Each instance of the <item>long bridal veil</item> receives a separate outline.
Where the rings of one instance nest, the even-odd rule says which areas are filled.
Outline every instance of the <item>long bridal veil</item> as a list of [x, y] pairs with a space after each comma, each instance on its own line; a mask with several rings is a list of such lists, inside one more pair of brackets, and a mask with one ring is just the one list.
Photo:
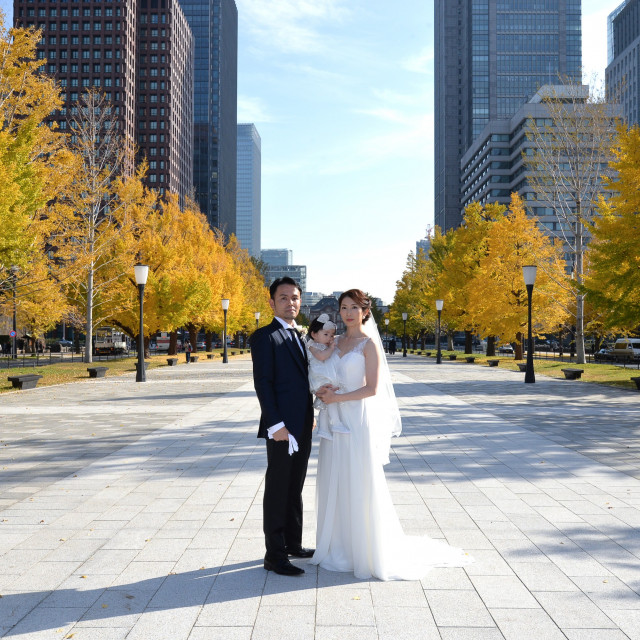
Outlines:
[[383, 345], [378, 328], [372, 316], [363, 325], [363, 331], [375, 344], [378, 352], [379, 366], [377, 394], [366, 401], [371, 409], [369, 415], [372, 434], [372, 442], [379, 460], [383, 465], [389, 463], [389, 452], [392, 437], [401, 435], [402, 429], [401, 417], [391, 378], [390, 370], [386, 359]]

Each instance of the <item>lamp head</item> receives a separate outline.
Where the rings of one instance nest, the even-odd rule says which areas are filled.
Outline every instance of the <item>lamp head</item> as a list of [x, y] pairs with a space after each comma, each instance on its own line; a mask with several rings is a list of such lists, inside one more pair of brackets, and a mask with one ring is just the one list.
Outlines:
[[147, 281], [149, 268], [147, 265], [141, 265], [139, 264], [134, 266], [135, 280], [138, 285], [145, 285]]
[[535, 283], [537, 271], [537, 265], [527, 265], [522, 267], [524, 282], [525, 280], [525, 285], [534, 285]]
[[437, 299], [435, 302], [437, 311], [442, 311], [444, 303], [444, 300], [440, 299]]
[[261, 319], [260, 318], [261, 313], [259, 312], [255, 312], [255, 319], [257, 320]]
[[225, 311], [228, 310], [229, 306], [230, 300], [225, 298], [221, 300], [222, 309]]
[[406, 321], [408, 317], [408, 313], [403, 311], [402, 316], [403, 321]]
[[385, 325], [388, 326], [390, 321], [389, 318], [385, 318]]

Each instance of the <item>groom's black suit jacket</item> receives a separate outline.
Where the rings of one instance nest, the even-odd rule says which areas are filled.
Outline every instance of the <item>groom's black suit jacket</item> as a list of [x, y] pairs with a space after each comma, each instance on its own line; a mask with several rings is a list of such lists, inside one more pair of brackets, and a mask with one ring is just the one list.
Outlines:
[[258, 437], [267, 438], [267, 429], [281, 422], [296, 439], [300, 443], [303, 437], [310, 438], [313, 421], [313, 412], [312, 397], [309, 389], [307, 361], [300, 348], [275, 317], [272, 323], [255, 331], [251, 339], [251, 352], [253, 363], [254, 385], [261, 409]]

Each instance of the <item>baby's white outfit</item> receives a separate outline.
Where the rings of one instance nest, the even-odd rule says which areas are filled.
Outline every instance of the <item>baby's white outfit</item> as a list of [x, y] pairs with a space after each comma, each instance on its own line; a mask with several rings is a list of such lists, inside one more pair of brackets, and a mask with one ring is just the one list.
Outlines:
[[[307, 344], [307, 348], [309, 364], [309, 377], [310, 389], [314, 393], [324, 385], [329, 384], [339, 387], [336, 369], [336, 363], [338, 356], [335, 351], [328, 359], [321, 361], [315, 357], [309, 348], [311, 346], [318, 351], [325, 351], [329, 346], [314, 341], [310, 339]], [[349, 429], [342, 424], [340, 417], [338, 402], [327, 405], [319, 398], [315, 398], [314, 407], [319, 410], [317, 421], [318, 436], [332, 440], [332, 432], [349, 433]]]

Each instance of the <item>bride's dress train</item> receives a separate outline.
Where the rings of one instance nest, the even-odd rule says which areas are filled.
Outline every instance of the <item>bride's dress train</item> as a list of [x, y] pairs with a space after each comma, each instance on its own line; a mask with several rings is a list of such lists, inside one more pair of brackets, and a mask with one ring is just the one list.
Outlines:
[[[316, 498], [317, 523], [316, 550], [311, 562], [331, 571], [352, 572], [358, 578], [365, 579], [374, 577], [384, 580], [404, 579], [409, 580], [420, 579], [433, 567], [462, 566], [472, 562], [471, 557], [439, 540], [423, 537], [405, 535], [397, 516], [387, 484], [376, 439], [372, 437], [372, 429], [376, 428], [375, 404], [371, 398], [361, 401], [351, 401], [339, 404], [342, 421], [350, 430], [350, 434], [334, 433], [333, 440], [321, 439], [318, 463]], [[365, 377], [365, 359], [362, 351], [367, 339], [363, 339], [356, 349], [341, 356], [336, 364], [341, 384], [346, 392], [363, 387]]]

